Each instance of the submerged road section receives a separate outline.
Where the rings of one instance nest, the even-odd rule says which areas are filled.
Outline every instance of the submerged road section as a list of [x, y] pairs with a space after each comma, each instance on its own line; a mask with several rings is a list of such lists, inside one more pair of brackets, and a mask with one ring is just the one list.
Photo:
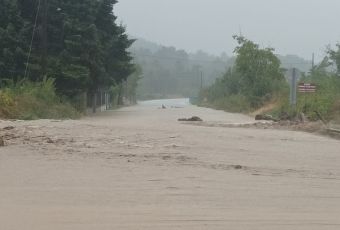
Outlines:
[[[175, 229], [192, 230], [204, 229], [217, 230], [336, 230], [340, 229], [340, 142], [329, 138], [306, 133], [280, 130], [230, 127], [217, 124], [237, 124], [252, 123], [253, 119], [244, 115], [230, 113], [192, 106], [185, 100], [177, 100], [144, 102], [138, 105], [104, 113], [76, 121], [68, 120], [64, 121], [44, 120], [24, 122], [0, 121], [0, 135], [5, 139], [5, 147], [0, 147], [0, 230], [113, 230], [171, 230]], [[193, 116], [201, 117], [204, 122], [178, 122], [178, 118], [188, 118]]]

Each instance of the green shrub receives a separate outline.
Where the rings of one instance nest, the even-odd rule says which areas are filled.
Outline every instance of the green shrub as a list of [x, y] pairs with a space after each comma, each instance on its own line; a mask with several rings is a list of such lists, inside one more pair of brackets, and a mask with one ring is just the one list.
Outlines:
[[38, 82], [22, 81], [15, 84], [12, 82], [7, 82], [5, 87], [0, 91], [0, 116], [4, 118], [21, 119], [27, 120], [36, 119], [50, 119], [73, 118], [79, 117], [80, 115], [69, 103], [60, 99], [56, 93], [54, 85], [54, 80], [45, 78], [42, 82]]
[[200, 100], [209, 105], [232, 112], [247, 112], [257, 110], [267, 103], [272, 101], [278, 95], [284, 93], [287, 87], [287, 83], [284, 78], [283, 72], [280, 66], [280, 60], [275, 56], [273, 48], [262, 48], [257, 44], [241, 36], [234, 36], [239, 45], [235, 49], [236, 58], [234, 66], [227, 71], [222, 78], [218, 78], [213, 85], [201, 91]]
[[250, 104], [250, 103], [246, 97], [242, 95], [230, 95], [230, 96], [217, 99], [214, 103], [214, 107], [216, 108], [225, 110], [225, 111], [238, 113], [245, 112], [249, 112], [251, 107]]
[[275, 116], [279, 116], [279, 114], [284, 113], [289, 114], [290, 117], [294, 117], [303, 112], [309, 119], [314, 120], [320, 120], [319, 114], [324, 119], [329, 121], [330, 120], [339, 119], [340, 109], [340, 78], [336, 75], [332, 73], [327, 72], [320, 67], [315, 69], [308, 75], [302, 78], [301, 82], [307, 83], [311, 83], [315, 84], [317, 88], [316, 93], [298, 93], [297, 98], [297, 104], [295, 108], [289, 105], [288, 95], [284, 97], [287, 98], [281, 102], [278, 107], [271, 112]]

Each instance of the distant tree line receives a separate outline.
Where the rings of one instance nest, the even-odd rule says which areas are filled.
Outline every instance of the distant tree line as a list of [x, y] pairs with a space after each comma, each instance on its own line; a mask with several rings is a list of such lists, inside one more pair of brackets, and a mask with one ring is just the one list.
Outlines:
[[116, 23], [116, 17], [113, 13], [113, 8], [117, 1], [112, 0], [0, 0], [0, 79], [2, 84], [9, 79], [15, 82], [24, 78], [34, 81], [41, 81], [46, 77], [55, 79], [57, 93], [71, 97], [83, 92], [94, 93], [99, 90], [107, 90], [124, 82], [135, 71], [135, 67], [132, 63], [132, 57], [128, 50], [134, 41], [127, 36], [124, 27]]
[[139, 98], [146, 99], [172, 97], [196, 97], [202, 86], [212, 85], [216, 78], [222, 76], [225, 71], [228, 64], [229, 57], [225, 54], [218, 56], [208, 54], [202, 51], [198, 51], [195, 53], [189, 53], [183, 50], [177, 49], [173, 47], [167, 47], [148, 42], [142, 39], [138, 39], [133, 45], [130, 50], [139, 66], [141, 66], [143, 73], [142, 78], [139, 82], [137, 93]]
[[[131, 47], [130, 50], [136, 61], [141, 67], [143, 71], [143, 77], [139, 82], [137, 93], [139, 98], [145, 99], [150, 98], [171, 97], [176, 96], [197, 97], [202, 85], [204, 87], [213, 85], [216, 79], [221, 78], [226, 72], [226, 70], [234, 65], [236, 61], [236, 56], [230, 57], [223, 53], [220, 55], [212, 55], [202, 51], [191, 53], [171, 47], [166, 47], [139, 38]], [[281, 68], [288, 69], [293, 66], [304, 72], [308, 72], [312, 65], [310, 61], [305, 60], [295, 55], [282, 56], [277, 54], [275, 55], [281, 62]]]

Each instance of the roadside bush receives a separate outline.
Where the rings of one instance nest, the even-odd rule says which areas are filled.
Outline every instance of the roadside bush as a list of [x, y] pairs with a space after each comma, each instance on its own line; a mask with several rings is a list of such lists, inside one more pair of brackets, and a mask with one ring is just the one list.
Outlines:
[[298, 93], [297, 98], [297, 103], [296, 108], [291, 108], [289, 105], [288, 95], [286, 96], [287, 100], [283, 100], [278, 107], [271, 112], [275, 116], [279, 116], [280, 113], [286, 113], [292, 118], [296, 117], [298, 114], [303, 113], [311, 120], [320, 120], [319, 114], [325, 120], [329, 121], [332, 120], [339, 120], [340, 110], [340, 80], [339, 76], [334, 73], [326, 71], [327, 66], [325, 63], [321, 63], [320, 65], [311, 70], [311, 72], [303, 77], [300, 82], [307, 83], [311, 83], [315, 84], [317, 88], [316, 93]]
[[251, 107], [250, 104], [250, 103], [246, 97], [242, 95], [229, 95], [231, 96], [216, 99], [214, 102], [213, 106], [217, 109], [223, 109], [229, 112], [238, 113], [245, 112], [249, 112]]
[[287, 83], [284, 78], [283, 72], [280, 66], [281, 64], [279, 59], [275, 56], [273, 48], [262, 48], [257, 44], [241, 36], [233, 36], [238, 43], [238, 45], [235, 49], [236, 58], [234, 66], [227, 71], [222, 78], [217, 79], [213, 85], [201, 91], [200, 95], [200, 99], [203, 104], [207, 106], [212, 106], [216, 108], [232, 112], [248, 112], [256, 110], [268, 103], [273, 101], [273, 99], [279, 95], [284, 94], [287, 87]]
[[9, 81], [4, 84], [7, 85], [0, 90], [0, 116], [4, 118], [29, 120], [34, 119], [51, 119], [72, 118], [76, 118], [80, 115], [67, 101], [62, 101], [56, 93], [53, 79], [45, 79], [41, 82], [22, 81], [15, 84], [13, 82]]

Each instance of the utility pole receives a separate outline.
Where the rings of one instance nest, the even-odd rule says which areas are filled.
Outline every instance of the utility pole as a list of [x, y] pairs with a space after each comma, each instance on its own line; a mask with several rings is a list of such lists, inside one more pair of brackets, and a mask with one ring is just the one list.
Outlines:
[[312, 57], [312, 71], [314, 69], [315, 65], [315, 55], [313, 52]]
[[203, 88], [203, 71], [201, 71], [201, 86], [200, 87], [202, 91]]
[[292, 71], [291, 85], [290, 92], [290, 105], [295, 108], [297, 101], [297, 72], [296, 68], [293, 68]]

